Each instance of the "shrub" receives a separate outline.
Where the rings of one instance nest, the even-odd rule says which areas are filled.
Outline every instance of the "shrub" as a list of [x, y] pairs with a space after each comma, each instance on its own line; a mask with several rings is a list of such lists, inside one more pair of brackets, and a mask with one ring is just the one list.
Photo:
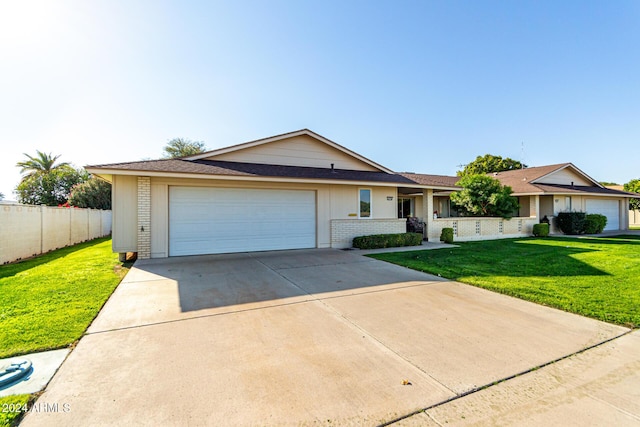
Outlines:
[[446, 227], [442, 229], [440, 237], [440, 241], [442, 241], [445, 243], [453, 243], [454, 236], [454, 232], [453, 228]]
[[537, 237], [547, 237], [549, 234], [549, 224], [547, 223], [540, 223], [538, 224], [534, 224], [533, 229], [533, 235]]
[[421, 244], [422, 240], [422, 234], [416, 233], [400, 233], [398, 234], [384, 234], [363, 236], [355, 237], [353, 240], [353, 247], [361, 249], [370, 249], [385, 248], [407, 246], [416, 246]]
[[585, 222], [584, 231], [587, 234], [598, 234], [602, 232], [607, 223], [607, 217], [603, 215], [599, 214], [587, 214], [585, 218]]
[[560, 212], [556, 219], [558, 228], [565, 234], [570, 235], [584, 234], [585, 222], [586, 212]]

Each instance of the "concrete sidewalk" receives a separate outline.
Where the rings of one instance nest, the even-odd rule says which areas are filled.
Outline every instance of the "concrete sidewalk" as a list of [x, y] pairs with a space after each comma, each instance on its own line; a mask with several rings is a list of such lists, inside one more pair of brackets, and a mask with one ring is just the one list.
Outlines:
[[444, 404], [440, 404], [423, 412], [394, 423], [393, 426], [450, 426], [463, 425], [548, 426], [556, 425], [595, 426], [640, 426], [640, 331], [636, 330], [599, 346], [528, 373]]
[[23, 421], [23, 426], [76, 425], [370, 425], [383, 424], [627, 333], [627, 329], [538, 305], [339, 250], [290, 251], [174, 258], [136, 263], [37, 402], [69, 408], [67, 412], [29, 412]]

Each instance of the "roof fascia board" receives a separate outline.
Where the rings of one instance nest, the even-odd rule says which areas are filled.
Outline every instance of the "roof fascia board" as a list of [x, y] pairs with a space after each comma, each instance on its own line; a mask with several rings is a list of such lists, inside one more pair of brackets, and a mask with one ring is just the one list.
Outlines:
[[111, 175], [144, 176], [156, 177], [169, 179], [174, 178], [210, 180], [241, 181], [277, 182], [306, 183], [315, 184], [380, 186], [389, 187], [405, 187], [421, 189], [447, 190], [456, 191], [460, 188], [445, 187], [441, 186], [430, 186], [419, 184], [370, 181], [346, 180], [312, 179], [298, 178], [254, 176], [220, 175], [177, 173], [170, 173], [155, 171], [120, 170], [108, 169], [98, 169], [88, 168], [87, 171], [92, 174]]
[[182, 158], [185, 160], [198, 160], [241, 150], [302, 135], [307, 135], [328, 145], [375, 168], [393, 175], [393, 171], [332, 141], [308, 129], [301, 129], [301, 130], [252, 141], [247, 142], [202, 153], [196, 155]]

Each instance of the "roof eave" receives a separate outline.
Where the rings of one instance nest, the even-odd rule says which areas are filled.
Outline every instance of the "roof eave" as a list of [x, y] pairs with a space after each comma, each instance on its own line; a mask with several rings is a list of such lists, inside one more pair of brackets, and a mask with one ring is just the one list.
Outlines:
[[319, 178], [276, 177], [267, 176], [261, 175], [257, 176], [245, 175], [225, 175], [198, 173], [172, 172], [159, 171], [137, 170], [102, 169], [91, 168], [86, 170], [93, 174], [110, 175], [143, 176], [166, 178], [191, 179], [213, 180], [236, 181], [284, 182], [299, 183], [330, 184], [382, 186], [396, 187], [406, 185], [413, 187], [419, 187], [419, 185], [413, 185], [413, 183], [391, 182], [366, 180], [346, 180]]

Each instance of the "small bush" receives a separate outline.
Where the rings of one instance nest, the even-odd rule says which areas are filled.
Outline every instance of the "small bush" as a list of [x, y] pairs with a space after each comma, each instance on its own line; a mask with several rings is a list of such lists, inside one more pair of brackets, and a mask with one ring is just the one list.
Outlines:
[[534, 224], [533, 229], [533, 235], [537, 237], [547, 237], [549, 234], [549, 224], [547, 223], [540, 223], [538, 224]]
[[355, 237], [353, 240], [353, 247], [361, 249], [371, 249], [384, 248], [408, 246], [416, 246], [421, 244], [422, 240], [422, 235], [418, 233], [400, 233], [398, 234], [384, 234], [363, 236]]
[[556, 219], [558, 228], [565, 234], [572, 235], [583, 234], [585, 229], [585, 222], [586, 212], [560, 212]]
[[453, 228], [446, 227], [442, 229], [440, 237], [440, 241], [444, 242], [445, 243], [453, 243], [454, 237], [454, 233]]
[[607, 217], [603, 215], [599, 214], [587, 214], [585, 218], [584, 232], [587, 234], [597, 234], [601, 233], [604, 229], [607, 223]]

